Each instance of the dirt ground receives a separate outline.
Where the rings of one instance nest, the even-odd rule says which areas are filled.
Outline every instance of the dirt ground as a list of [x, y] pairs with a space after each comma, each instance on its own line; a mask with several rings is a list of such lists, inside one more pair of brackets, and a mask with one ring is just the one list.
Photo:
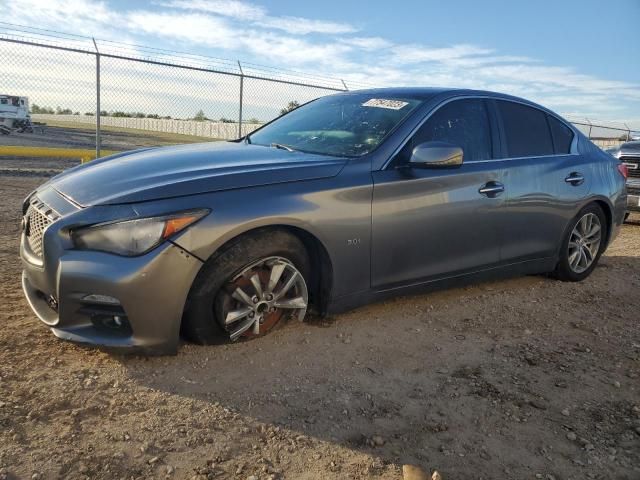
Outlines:
[[290, 324], [259, 340], [230, 345], [206, 347], [184, 344], [177, 356], [148, 358], [119, 356], [59, 341], [32, 314], [21, 293], [18, 248], [20, 200], [46, 178], [6, 173], [0, 177], [0, 290], [2, 298], [0, 341], [0, 479], [236, 478], [243, 479], [400, 479], [402, 465], [410, 462], [441, 473], [444, 479], [640, 479], [640, 222], [626, 225], [591, 277], [581, 284], [563, 283], [536, 276], [489, 283], [376, 304], [325, 320]]

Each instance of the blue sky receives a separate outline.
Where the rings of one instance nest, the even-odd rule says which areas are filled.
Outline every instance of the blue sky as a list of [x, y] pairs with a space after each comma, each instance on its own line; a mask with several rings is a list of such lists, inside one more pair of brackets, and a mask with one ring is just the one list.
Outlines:
[[580, 71], [614, 79], [631, 81], [640, 79], [640, 60], [637, 60], [640, 47], [640, 0], [535, 0], [529, 1], [507, 0], [470, 0], [438, 1], [428, 0], [371, 2], [369, 7], [363, 8], [361, 3], [330, 0], [319, 2], [303, 2], [295, 0], [265, 3], [275, 15], [307, 16], [326, 20], [343, 21], [361, 27], [363, 31], [390, 39], [399, 43], [419, 42], [436, 46], [456, 44], [470, 44], [493, 48], [506, 55], [522, 55], [555, 65], [572, 65]]
[[567, 115], [629, 122], [640, 125], [640, 63], [638, 57], [640, 14], [640, 0], [562, 0], [510, 1], [492, 0], [357, 2], [331, 0], [313, 1], [287, 0], [269, 2], [257, 0], [158, 0], [147, 2], [116, 0], [0, 0], [0, 9], [15, 23], [121, 41], [167, 48], [344, 78], [349, 83], [364, 82], [377, 85], [421, 85], [454, 86], [497, 90], [530, 98]]

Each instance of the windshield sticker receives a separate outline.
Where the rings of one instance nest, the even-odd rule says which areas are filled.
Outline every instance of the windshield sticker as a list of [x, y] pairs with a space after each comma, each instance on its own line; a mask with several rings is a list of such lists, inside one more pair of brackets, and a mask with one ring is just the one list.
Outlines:
[[403, 101], [399, 100], [383, 99], [371, 99], [366, 102], [362, 104], [362, 106], [369, 107], [385, 108], [386, 109], [399, 110], [408, 105], [408, 102]]

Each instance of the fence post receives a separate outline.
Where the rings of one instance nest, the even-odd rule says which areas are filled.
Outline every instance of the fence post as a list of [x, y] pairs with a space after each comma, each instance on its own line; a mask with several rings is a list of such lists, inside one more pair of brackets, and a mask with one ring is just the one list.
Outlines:
[[627, 142], [630, 141], [631, 137], [630, 133], [631, 131], [629, 126], [625, 123], [624, 124], [627, 129], [627, 140], [626, 140]]
[[591, 139], [593, 125], [591, 121], [587, 118], [586, 119], [587, 123], [588, 121], [589, 127], [589, 132], [588, 137], [590, 141]]
[[345, 91], [349, 91], [349, 87], [348, 89], [347, 85], [343, 79], [341, 79], [341, 81], [344, 87]]
[[240, 72], [240, 85], [239, 106], [239, 110], [238, 133], [238, 138], [242, 138], [242, 128], [243, 106], [243, 90], [244, 76], [241, 64], [238, 59], [238, 64]]
[[100, 158], [101, 144], [101, 125], [100, 114], [101, 110], [100, 99], [100, 93], [101, 89], [100, 84], [100, 54], [96, 43], [95, 38], [92, 38], [96, 52], [96, 158]]

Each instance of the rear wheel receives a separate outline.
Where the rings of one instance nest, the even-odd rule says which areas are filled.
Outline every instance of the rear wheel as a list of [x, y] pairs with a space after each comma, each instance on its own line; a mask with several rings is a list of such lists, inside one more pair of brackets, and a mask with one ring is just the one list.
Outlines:
[[308, 293], [306, 279], [309, 273], [309, 260], [304, 246], [298, 238], [282, 231], [262, 231], [251, 234], [229, 247], [205, 264], [190, 291], [183, 320], [183, 333], [189, 340], [204, 344], [219, 343], [223, 341], [245, 339], [264, 335], [281, 323], [291, 318], [303, 321], [308, 307]]
[[569, 231], [564, 240], [561, 250], [559, 261], [554, 272], [555, 277], [564, 281], [580, 281], [588, 277], [595, 267], [604, 249], [607, 236], [607, 227], [606, 218], [601, 208], [595, 204], [591, 204], [580, 211], [571, 224]]

